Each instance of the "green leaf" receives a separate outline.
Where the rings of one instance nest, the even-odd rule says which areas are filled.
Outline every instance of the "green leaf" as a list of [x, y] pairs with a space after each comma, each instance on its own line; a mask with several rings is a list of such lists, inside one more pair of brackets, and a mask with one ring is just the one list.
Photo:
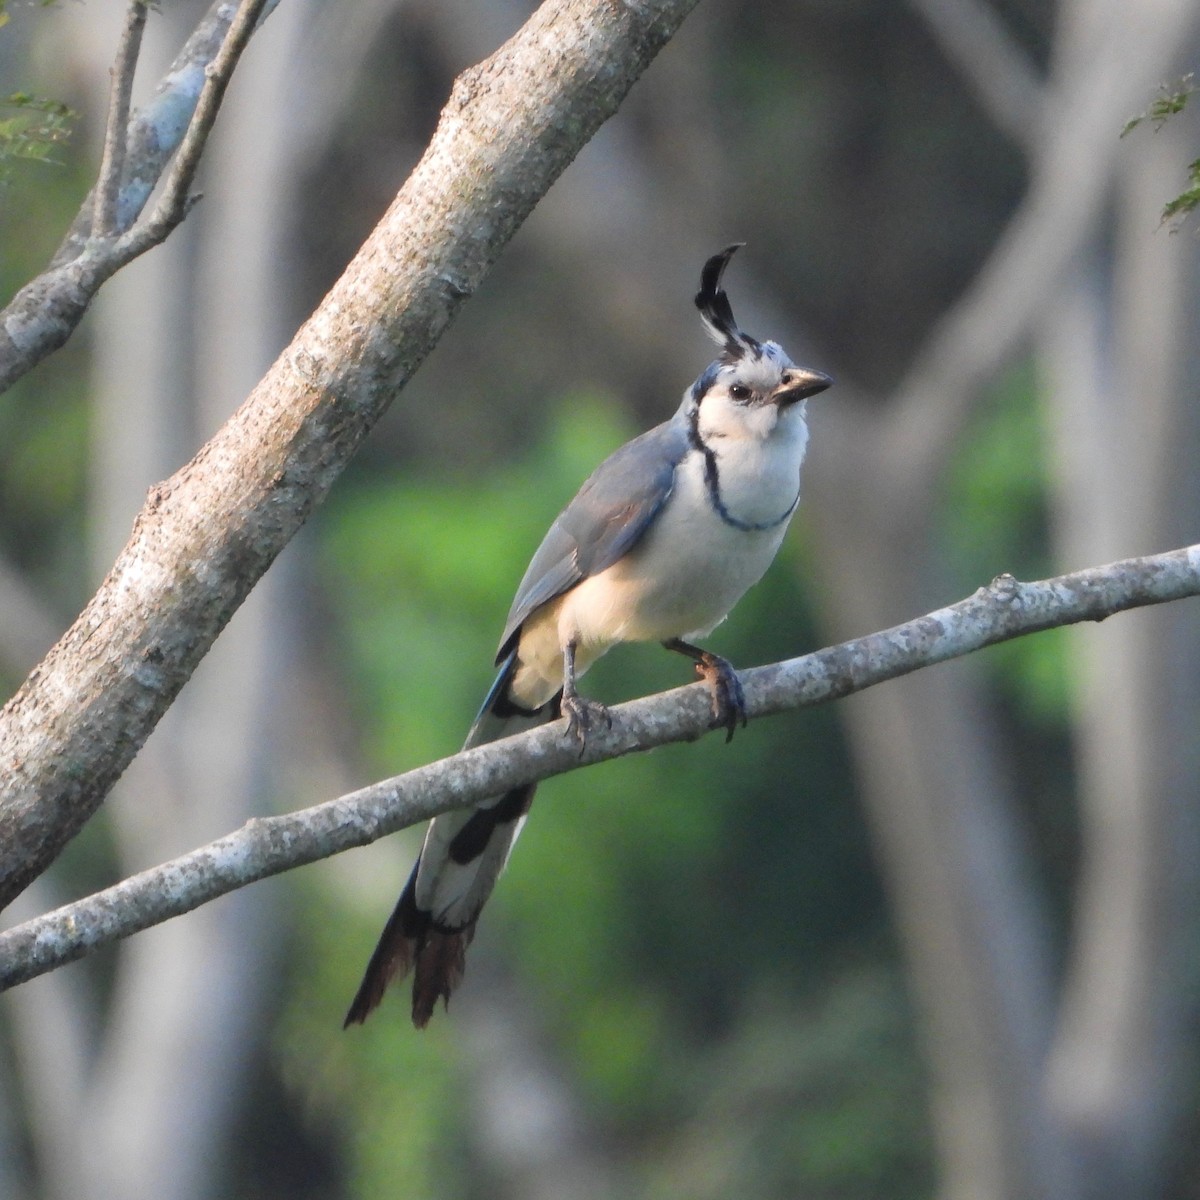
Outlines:
[[1166, 84], [1161, 85], [1159, 97], [1153, 102], [1146, 111], [1130, 119], [1122, 129], [1120, 136], [1123, 137], [1145, 121], [1150, 120], [1158, 131], [1169, 118], [1183, 111], [1190, 97], [1196, 90], [1193, 73], [1185, 76], [1173, 87]]
[[1161, 217], [1161, 223], [1166, 224], [1174, 222], [1173, 233], [1186, 217], [1200, 205], [1200, 160], [1194, 160], [1188, 167], [1189, 185], [1186, 190], [1165, 205]]
[[18, 91], [0, 98], [0, 106], [17, 110], [17, 115], [0, 121], [0, 183], [6, 182], [7, 169], [12, 160], [27, 160], [62, 165], [54, 156], [54, 150], [70, 137], [70, 123], [78, 118], [78, 113], [59, 101]]

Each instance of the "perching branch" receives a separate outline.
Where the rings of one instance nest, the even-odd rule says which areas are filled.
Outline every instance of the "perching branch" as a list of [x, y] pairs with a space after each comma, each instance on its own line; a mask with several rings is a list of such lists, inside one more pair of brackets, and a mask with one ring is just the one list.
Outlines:
[[332, 485], [352, 454], [434, 344], [541, 196], [610, 114], [696, 1], [663, 0], [653, 5], [612, 5], [603, 0], [549, 0], [495, 56], [460, 76], [427, 153], [346, 272], [240, 409], [187, 466], [152, 491], [126, 547], [85, 611], [0, 713], [0, 906], [43, 870], [99, 805], [248, 592]]
[[[229, 79], [253, 30], [279, 0], [244, 0], [236, 7], [218, 0], [164, 78], [153, 101], [126, 126], [118, 110], [128, 110], [128, 95], [141, 37], [132, 10], [145, 11], [145, 4], [133, 3], [114, 70], [113, 100], [98, 187], [88, 196], [48, 269], [20, 290], [0, 314], [0, 393], [68, 340], [103, 283], [133, 259], [164, 240], [183, 219], [190, 205], [187, 191]], [[151, 218], [137, 221], [150, 194], [182, 141], [168, 185]]]
[[[0, 991], [80, 958], [97, 948], [173, 918], [246, 884], [371, 842], [443, 812], [583, 766], [705, 735], [712, 723], [707, 690], [698, 684], [614, 707], [612, 727], [592, 734], [582, 757], [558, 722], [456, 755], [302, 811], [254, 820], [227, 836], [119, 884], [0, 934]], [[960, 602], [892, 628], [794, 659], [742, 673], [749, 714], [755, 718], [818, 705], [985, 647], [1042, 630], [1107, 617], [1124, 610], [1200, 595], [1200, 548], [1199, 544], [1163, 554], [1118, 562], [1031, 584], [1004, 575]]]

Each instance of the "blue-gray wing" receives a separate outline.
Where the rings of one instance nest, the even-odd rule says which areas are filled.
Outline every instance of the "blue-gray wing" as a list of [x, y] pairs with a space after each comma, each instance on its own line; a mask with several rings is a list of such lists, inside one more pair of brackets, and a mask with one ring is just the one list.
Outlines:
[[630, 551], [658, 515], [671, 494], [676, 468], [688, 451], [687, 426], [677, 418], [652, 429], [618, 449], [596, 469], [564, 511], [554, 521], [530, 563], [514, 599], [497, 656], [497, 664], [509, 654], [522, 624], [534, 610], [570, 589], [579, 582], [606, 569]]

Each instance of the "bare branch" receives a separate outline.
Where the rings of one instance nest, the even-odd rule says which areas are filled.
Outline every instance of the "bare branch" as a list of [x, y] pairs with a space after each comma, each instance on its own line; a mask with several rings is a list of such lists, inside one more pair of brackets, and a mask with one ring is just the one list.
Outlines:
[[[440, 813], [583, 766], [705, 735], [712, 723], [708, 692], [701, 683], [614, 707], [612, 729], [591, 736], [582, 756], [559, 722], [462, 753], [305, 810], [251, 821], [227, 836], [94, 895], [0, 934], [0, 991], [79, 958], [97, 948], [184, 913], [246, 884], [371, 842]], [[1058, 626], [1102, 619], [1128, 609], [1200, 595], [1200, 548], [1199, 544], [1159, 555], [1131, 559], [1029, 584], [1004, 575], [966, 599], [895, 627], [791, 660], [742, 673], [748, 711], [755, 718], [818, 705], [1000, 642]]]
[[[188, 130], [210, 67], [223, 45], [238, 9], [228, 0], [215, 0], [158, 84], [150, 102], [134, 113], [127, 129], [124, 169], [117, 201], [114, 233], [125, 232], [137, 219]], [[91, 235], [96, 191], [86, 197], [67, 234], [51, 261], [52, 269], [78, 257]], [[258, 19], [259, 27], [276, 7], [278, 0], [267, 0]]]
[[153, 214], [118, 242], [116, 251], [123, 264], [162, 241], [185, 217], [193, 202], [189, 195], [192, 182], [234, 70], [258, 23], [267, 0], [243, 0], [216, 58], [208, 68], [193, 116], [165, 182], [163, 192]]
[[110, 104], [100, 171], [96, 189], [97, 198], [92, 223], [92, 237], [103, 237], [115, 232], [117, 198], [124, 166], [128, 123], [133, 83], [147, 17], [146, 0], [130, 0], [116, 58], [111, 73]]
[[[120, 268], [168, 235], [173, 225], [148, 222], [158, 236], [147, 241], [92, 237], [97, 192], [93, 192], [85, 201], [47, 270], [21, 289], [0, 314], [0, 393], [69, 339], [101, 285]], [[160, 84], [153, 102], [134, 116], [128, 127], [121, 182], [116, 194], [111, 230], [116, 235], [128, 230], [137, 219], [166, 166], [191, 127], [200, 96], [210, 87], [209, 71], [226, 42], [236, 15], [245, 11], [247, 0], [237, 10], [226, 0], [216, 0]], [[260, 25], [279, 0], [254, 0]], [[182, 181], [189, 184], [195, 166]]]
[[610, 114], [696, 1], [614, 6], [603, 0], [549, 0], [494, 57], [460, 76], [427, 153], [347, 271], [237, 413], [180, 473], [152, 490], [130, 540], [96, 595], [63, 638], [0, 713], [0, 761], [5, 764], [0, 802], [0, 905], [40, 872], [92, 814], [254, 584], [332, 485], [358, 445], [420, 363], [541, 196]]

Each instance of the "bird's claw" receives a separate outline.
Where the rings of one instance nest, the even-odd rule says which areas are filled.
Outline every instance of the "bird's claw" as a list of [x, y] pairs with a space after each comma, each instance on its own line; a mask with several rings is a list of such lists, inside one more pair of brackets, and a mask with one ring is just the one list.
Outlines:
[[566, 737], [575, 739], [579, 745], [579, 752], [581, 757], [586, 747], [587, 738], [595, 723], [602, 722], [606, 729], [611, 729], [612, 723], [611, 715], [607, 706], [597, 701], [590, 700], [577, 695], [563, 695], [560, 702], [561, 714], [567, 720]]
[[744, 691], [736, 671], [728, 661], [716, 655], [706, 652], [695, 664], [696, 674], [707, 683], [711, 696], [713, 719], [713, 728], [725, 728], [727, 744], [731, 739], [738, 724], [745, 728], [748, 718]]

